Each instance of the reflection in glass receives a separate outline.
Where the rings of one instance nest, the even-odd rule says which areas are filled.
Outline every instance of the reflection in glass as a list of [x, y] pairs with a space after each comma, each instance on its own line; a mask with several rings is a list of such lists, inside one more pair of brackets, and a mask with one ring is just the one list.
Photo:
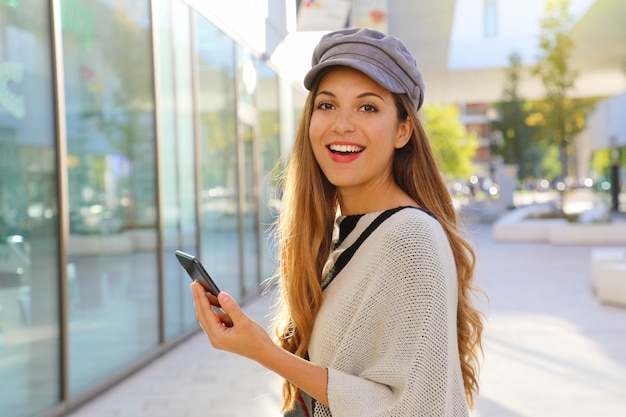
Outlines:
[[156, 241], [155, 139], [153, 88], [151, 57], [151, 32], [148, 0], [129, 2], [104, 2], [96, 0], [64, 0], [61, 5], [62, 15], [67, 136], [70, 227], [68, 277], [71, 281], [70, 330], [70, 391], [75, 394], [112, 375], [156, 347], [158, 343], [158, 293]]
[[188, 28], [190, 24], [188, 6], [181, 2], [172, 2], [168, 0], [161, 0], [159, 5], [160, 77], [159, 81], [160, 103], [160, 134], [161, 148], [160, 152], [162, 217], [164, 237], [162, 259], [164, 267], [165, 291], [166, 337], [170, 340], [188, 329], [198, 327], [189, 286], [189, 278], [173, 255], [177, 248], [196, 255], [197, 249], [195, 240], [196, 230], [194, 162], [193, 147], [193, 121], [191, 111], [191, 77], [190, 30], [173, 30], [173, 27]]
[[243, 154], [244, 163], [243, 168], [244, 173], [242, 187], [243, 185], [243, 222], [242, 226], [243, 248], [244, 282], [244, 297], [253, 295], [259, 293], [259, 257], [260, 253], [259, 238], [258, 207], [256, 195], [256, 186], [255, 182], [256, 178], [254, 158], [255, 150], [254, 148], [255, 144], [252, 125], [242, 124], [240, 126], [242, 138]]
[[0, 2], [0, 416], [23, 417], [39, 414], [60, 400], [58, 256], [58, 228], [57, 173], [53, 116], [54, 112], [51, 67], [49, 14], [48, 3], [31, 1], [11, 2]]
[[259, 167], [261, 187], [260, 193], [261, 227], [263, 234], [263, 245], [261, 278], [266, 279], [275, 275], [276, 261], [275, 245], [271, 234], [272, 226], [278, 215], [280, 194], [277, 188], [278, 179], [283, 167], [280, 163], [281, 151], [280, 142], [279, 100], [278, 77], [262, 60], [259, 65], [258, 113], [259, 133]]
[[498, 35], [498, 9], [497, 0], [485, 0], [484, 5], [484, 31], [485, 37], [494, 37]]
[[238, 126], [239, 170], [241, 176], [240, 180], [241, 228], [243, 272], [243, 296], [247, 297], [258, 293], [260, 277], [260, 252], [259, 217], [257, 175], [257, 143], [256, 132], [257, 120], [256, 99], [258, 79], [256, 60], [251, 51], [241, 45], [237, 45], [236, 51], [237, 81], [237, 109], [239, 128]]
[[237, 141], [236, 133], [234, 41], [201, 16], [197, 14], [197, 52], [199, 85], [197, 90], [200, 125], [201, 178], [202, 248], [201, 261], [221, 289], [228, 292], [235, 297], [241, 297], [240, 274], [240, 253], [238, 227], [239, 212], [238, 197], [239, 190]]

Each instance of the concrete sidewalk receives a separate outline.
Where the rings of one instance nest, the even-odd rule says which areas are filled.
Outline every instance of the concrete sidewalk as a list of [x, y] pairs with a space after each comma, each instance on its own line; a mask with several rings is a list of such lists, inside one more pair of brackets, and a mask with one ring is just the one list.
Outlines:
[[[106, 392], [69, 415], [73, 417], [220, 417], [283, 416], [279, 412], [281, 397], [282, 380], [253, 361], [231, 354], [213, 349], [204, 333], [200, 332]], [[270, 297], [260, 296], [243, 306], [244, 310], [252, 317], [264, 326], [269, 326]]]
[[481, 392], [475, 415], [481, 417], [591, 417], [626, 417], [626, 309], [601, 305], [593, 296], [591, 289], [590, 246], [561, 246], [538, 243], [497, 243], [492, 240], [490, 226], [478, 225], [472, 228], [478, 244], [477, 284], [488, 292], [490, 303], [485, 309], [488, 319], [484, 335], [485, 357], [481, 375]]
[[[478, 300], [487, 317], [484, 339], [484, 363], [481, 373], [481, 391], [473, 417], [626, 417], [626, 309], [601, 305], [594, 299], [590, 289], [589, 246], [553, 246], [546, 244], [497, 243], [492, 240], [490, 224], [477, 224], [470, 227], [477, 249], [477, 284], [487, 292], [490, 301]], [[222, 417], [279, 416], [281, 380], [250, 360], [213, 350], [204, 334], [198, 334], [70, 415], [76, 417]], [[260, 297], [244, 306], [245, 310], [259, 322], [267, 325], [270, 299]]]

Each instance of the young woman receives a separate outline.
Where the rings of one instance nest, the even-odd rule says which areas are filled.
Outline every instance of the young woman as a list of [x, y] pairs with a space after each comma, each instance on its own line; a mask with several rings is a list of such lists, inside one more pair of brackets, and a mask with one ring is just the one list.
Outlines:
[[414, 58], [399, 39], [368, 29], [347, 29], [325, 35], [314, 51], [312, 68], [305, 78], [305, 87], [310, 91], [285, 177], [283, 205], [278, 226], [280, 236], [279, 303], [275, 319], [276, 342], [271, 339], [264, 329], [245, 315], [229, 295], [221, 292], [218, 302], [235, 324], [231, 327], [223, 326], [221, 317], [213, 312], [201, 285], [192, 284], [198, 319], [214, 347], [246, 356], [284, 377], [284, 409], [288, 416], [380, 417], [467, 416], [478, 388], [478, 356], [481, 346], [481, 313], [472, 305], [474, 254], [470, 245], [461, 237], [453, 205], [416, 113], [423, 103], [424, 85]]

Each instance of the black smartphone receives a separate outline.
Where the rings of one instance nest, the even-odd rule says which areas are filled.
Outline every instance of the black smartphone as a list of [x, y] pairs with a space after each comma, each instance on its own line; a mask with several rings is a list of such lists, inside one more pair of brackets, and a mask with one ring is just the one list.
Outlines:
[[178, 250], [175, 253], [178, 260], [193, 281], [198, 281], [205, 289], [208, 292], [215, 296], [219, 294], [220, 290], [198, 259], [194, 256]]
[[214, 307], [214, 311], [220, 315], [223, 325], [227, 327], [232, 327], [233, 325], [232, 319], [222, 311], [217, 296], [220, 291], [218, 287], [198, 259], [194, 256], [178, 250], [175, 253], [178, 260], [193, 281], [198, 281], [209, 295], [208, 296], [210, 303]]

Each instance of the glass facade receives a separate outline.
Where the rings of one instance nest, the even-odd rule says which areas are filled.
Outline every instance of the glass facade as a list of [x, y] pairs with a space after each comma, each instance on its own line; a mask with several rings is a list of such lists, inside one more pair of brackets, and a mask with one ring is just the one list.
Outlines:
[[261, 61], [258, 68], [258, 118], [258, 165], [260, 186], [259, 195], [261, 201], [260, 208], [260, 227], [262, 235], [260, 244], [266, 255], [262, 257], [261, 267], [261, 278], [272, 277], [276, 271], [274, 244], [271, 233], [279, 208], [279, 198], [280, 194], [278, 189], [277, 180], [281, 171], [284, 166], [281, 162], [279, 101], [279, 78], [265, 63]]
[[159, 345], [157, 244], [157, 221], [155, 139], [156, 134], [149, 5], [147, 1], [128, 3], [107, 3], [96, 0], [66, 0], [62, 2], [63, 57], [67, 136], [67, 167], [69, 211], [68, 279], [71, 285], [70, 310], [69, 378], [71, 394], [76, 394], [99, 382]]
[[484, 33], [485, 37], [490, 38], [496, 37], [498, 34], [498, 7], [497, 0], [484, 0]]
[[160, 196], [162, 210], [163, 244], [161, 259], [164, 269], [166, 338], [171, 339], [190, 329], [195, 328], [197, 322], [191, 295], [188, 289], [188, 278], [173, 255], [177, 249], [194, 254], [198, 252], [197, 239], [197, 230], [195, 160], [194, 121], [193, 114], [192, 51], [193, 45], [190, 31], [173, 30], [175, 28], [190, 27], [190, 16], [188, 8], [181, 2], [172, 2], [168, 0], [160, 0], [158, 6], [160, 20], [158, 34], [160, 57], [159, 62], [160, 74], [158, 86], [160, 102], [159, 124], [160, 140]]
[[239, 172], [238, 167], [240, 156], [238, 151], [236, 105], [235, 70], [235, 42], [199, 14], [196, 18], [198, 77], [197, 100], [197, 109], [199, 117], [199, 150], [202, 160], [200, 180], [201, 244], [201, 260], [220, 288], [240, 298], [242, 294], [239, 232]]
[[58, 171], [56, 152], [51, 41], [48, 3], [33, 0], [11, 1], [0, 1], [0, 415], [18, 417], [36, 415], [55, 404], [59, 399], [60, 362], [59, 299], [59, 268], [57, 175]]
[[238, 145], [240, 158], [239, 165], [240, 186], [241, 228], [242, 256], [244, 260], [242, 274], [242, 288], [244, 297], [254, 293], [259, 284], [260, 278], [260, 217], [259, 208], [257, 204], [259, 187], [257, 183], [258, 173], [257, 153], [258, 147], [257, 143], [254, 139], [257, 135], [257, 117], [256, 98], [258, 82], [257, 69], [257, 61], [250, 51], [238, 44], [236, 51], [236, 62], [238, 86], [237, 93]]
[[281, 103], [280, 77], [251, 51], [231, 38], [181, 0], [136, 0], [132, 1], [62, 0], [53, 3], [30, 0], [0, 0], [0, 417], [63, 416], [68, 410], [118, 381], [152, 356], [198, 330], [188, 279], [173, 254], [177, 248], [197, 255], [222, 288], [241, 300], [259, 293], [262, 281], [274, 273], [273, 250], [268, 233], [278, 211], [276, 179], [281, 163], [280, 109], [294, 109], [293, 103]]

